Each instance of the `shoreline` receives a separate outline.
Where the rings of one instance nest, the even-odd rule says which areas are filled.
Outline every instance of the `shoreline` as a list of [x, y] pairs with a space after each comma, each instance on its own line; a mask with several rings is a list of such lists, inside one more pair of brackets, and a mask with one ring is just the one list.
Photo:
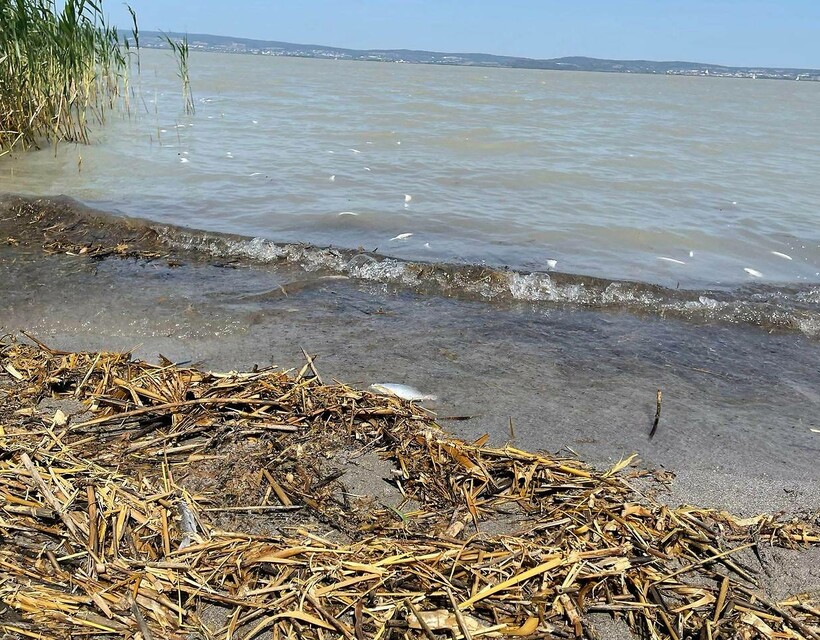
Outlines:
[[[69, 231], [94, 240], [85, 252], [67, 241], [43, 245], [42, 231], [32, 226], [27, 241], [0, 246], [0, 294], [7, 303], [0, 311], [0, 334], [16, 334], [22, 329], [56, 349], [68, 351], [127, 350], [152, 363], [166, 359], [209, 371], [251, 370], [273, 365], [301, 367], [306, 353], [316, 357], [316, 366], [326, 381], [344, 380], [361, 389], [374, 383], [401, 382], [440, 397], [430, 406], [438, 423], [462, 442], [473, 442], [488, 434], [487, 446], [504, 449], [514, 437], [515, 448], [528, 451], [558, 451], [549, 458], [584, 460], [596, 469], [609, 469], [635, 452], [641, 461], [628, 470], [644, 477], [632, 480], [639, 496], [664, 509], [692, 503], [746, 518], [768, 512], [786, 519], [811, 520], [820, 510], [820, 480], [816, 468], [820, 437], [817, 432], [820, 344], [797, 333], [768, 334], [755, 328], [692, 324], [673, 319], [587, 309], [504, 306], [414, 292], [377, 283], [335, 278], [306, 278], [303, 270], [289, 265], [237, 264], [192, 253], [156, 250], [141, 220], [114, 239], [109, 225], [81, 219]], [[820, 547], [792, 553], [764, 547], [765, 589], [774, 599], [820, 588]], [[384, 481], [393, 471], [374, 458], [352, 467], [337, 456], [334, 463], [346, 469], [350, 493], [398, 499]], [[631, 637], [607, 616], [593, 618], [606, 639]], [[658, 387], [663, 390], [663, 406], [657, 434], [650, 440]], [[36, 415], [73, 412], [66, 405], [47, 400]], [[490, 536], [509, 531], [503, 521], [498, 532], [488, 525]], [[215, 613], [218, 627], [226, 618]]]
[[[66, 349], [137, 349], [138, 356], [152, 360], [158, 352], [176, 361], [193, 361], [220, 370], [299, 361], [303, 350], [317, 355], [328, 376], [364, 384], [402, 381], [441, 398], [435, 409], [442, 415], [472, 417], [451, 423], [458, 436], [477, 438], [487, 431], [497, 443], [507, 439], [511, 418], [519, 445], [530, 449], [556, 451], [568, 446], [591, 463], [606, 466], [634, 452], [651, 467], [673, 469], [678, 475], [670, 501], [710, 503], [741, 513], [820, 508], [820, 477], [814, 464], [819, 453], [820, 377], [820, 343], [795, 333], [767, 334], [755, 328], [693, 324], [667, 318], [586, 309], [496, 305], [393, 288], [382, 283], [312, 276], [292, 265], [237, 264], [200, 254], [162, 249], [142, 220], [126, 220], [113, 230], [107, 219], [82, 216], [70, 220], [69, 231], [103, 249], [84, 254], [69, 242], [48, 245], [50, 254], [43, 253], [41, 230], [28, 224], [32, 236], [18, 246], [3, 246], [0, 333], [33, 332], [56, 347]], [[656, 438], [649, 440], [658, 387], [664, 391], [664, 408]], [[68, 214], [78, 211], [69, 201]]]
[[709, 288], [672, 288], [656, 283], [633, 280], [617, 280], [553, 270], [541, 271], [518, 270], [500, 265], [417, 261], [368, 250], [285, 242], [191, 228], [96, 210], [66, 196], [42, 198], [0, 194], [0, 238], [6, 235], [5, 244], [41, 247], [48, 253], [86, 254], [96, 260], [108, 257], [158, 259], [174, 256], [174, 260], [256, 269], [272, 268], [300, 274], [306, 286], [315, 286], [323, 279], [348, 279], [360, 286], [387, 286], [399, 295], [407, 293], [484, 303], [503, 308], [531, 305], [548, 309], [577, 310], [675, 319], [696, 325], [749, 326], [771, 332], [800, 333], [812, 339], [820, 339], [820, 289], [816, 283], [789, 282], [754, 284], [735, 284]]

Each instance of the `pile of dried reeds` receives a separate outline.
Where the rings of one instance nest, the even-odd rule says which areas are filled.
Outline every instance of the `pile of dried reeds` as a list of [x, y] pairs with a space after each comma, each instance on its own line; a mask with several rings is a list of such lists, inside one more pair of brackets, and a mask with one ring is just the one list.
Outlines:
[[[817, 522], [781, 521], [767, 515], [742, 521], [719, 511], [665, 507], [633, 491], [623, 475], [628, 459], [602, 474], [574, 460], [460, 441], [443, 433], [424, 409], [321, 380], [310, 358], [302, 370], [214, 374], [166, 362], [155, 366], [121, 353], [67, 353], [6, 339], [0, 342], [0, 632], [14, 637], [273, 638], [470, 638], [508, 636], [541, 638], [596, 637], [587, 614], [604, 611], [623, 618], [635, 632], [650, 638], [820, 638], [818, 595], [798, 595], [785, 602], [771, 602], [758, 589], [754, 568], [741, 560], [745, 550], [771, 544], [788, 547], [820, 543]], [[377, 453], [394, 464], [393, 483], [406, 499], [395, 506], [351, 494], [331, 462], [338, 451]], [[508, 524], [507, 533], [468, 533], [500, 522]]]

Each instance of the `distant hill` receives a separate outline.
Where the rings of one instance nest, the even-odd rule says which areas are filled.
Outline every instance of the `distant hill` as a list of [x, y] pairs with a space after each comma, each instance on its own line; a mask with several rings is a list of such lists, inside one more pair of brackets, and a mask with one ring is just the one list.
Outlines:
[[[239, 38], [204, 34], [187, 34], [191, 50], [197, 50], [275, 56], [322, 58], [402, 63], [554, 70], [592, 71], [601, 72], [704, 76], [820, 81], [820, 70], [812, 69], [737, 67], [681, 61], [612, 60], [583, 57], [566, 57], [551, 59], [536, 59], [478, 53], [452, 53], [399, 49], [358, 50], [319, 45]], [[168, 48], [158, 31], [141, 32], [141, 45], [145, 48]], [[169, 32], [171, 38], [181, 38], [184, 34]], [[128, 37], [130, 32], [122, 32], [123, 37]]]

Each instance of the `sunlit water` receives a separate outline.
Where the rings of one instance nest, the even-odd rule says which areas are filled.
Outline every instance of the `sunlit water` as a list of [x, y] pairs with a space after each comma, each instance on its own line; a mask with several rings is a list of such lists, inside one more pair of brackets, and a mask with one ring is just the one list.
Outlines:
[[282, 241], [367, 249], [398, 257], [429, 262], [461, 262], [627, 279], [693, 288], [733, 286], [745, 283], [820, 283], [820, 186], [816, 166], [820, 140], [820, 83], [808, 83], [387, 64], [197, 53], [190, 58], [196, 115], [185, 116], [173, 61], [167, 52], [147, 51], [142, 55], [142, 78], [134, 83], [130, 117], [112, 115], [93, 146], [69, 146], [0, 159], [0, 191], [34, 194], [67, 194], [106, 209], [197, 228]]

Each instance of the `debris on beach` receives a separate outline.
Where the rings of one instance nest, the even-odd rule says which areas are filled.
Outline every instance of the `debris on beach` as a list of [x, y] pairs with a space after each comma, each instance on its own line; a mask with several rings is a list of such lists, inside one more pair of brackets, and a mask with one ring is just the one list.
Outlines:
[[[135, 360], [127, 353], [79, 353], [54, 350], [31, 337], [33, 343], [4, 338], [0, 340], [0, 638], [129, 638], [182, 640], [189, 638], [426, 638], [598, 638], [592, 613], [616, 616], [637, 635], [651, 639], [720, 638], [820, 638], [820, 593], [806, 593], [775, 601], [763, 592], [754, 553], [772, 545], [789, 548], [820, 544], [817, 516], [800, 519], [765, 515], [742, 519], [718, 510], [667, 506], [632, 488], [633, 457], [601, 472], [571, 458], [488, 445], [488, 436], [468, 443], [446, 434], [422, 407], [322, 380], [311, 357], [299, 370], [258, 369], [245, 373], [210, 373], [161, 359], [159, 365]], [[393, 496], [389, 502], [381, 488], [366, 496], [354, 472], [365, 458], [382, 465]]]

